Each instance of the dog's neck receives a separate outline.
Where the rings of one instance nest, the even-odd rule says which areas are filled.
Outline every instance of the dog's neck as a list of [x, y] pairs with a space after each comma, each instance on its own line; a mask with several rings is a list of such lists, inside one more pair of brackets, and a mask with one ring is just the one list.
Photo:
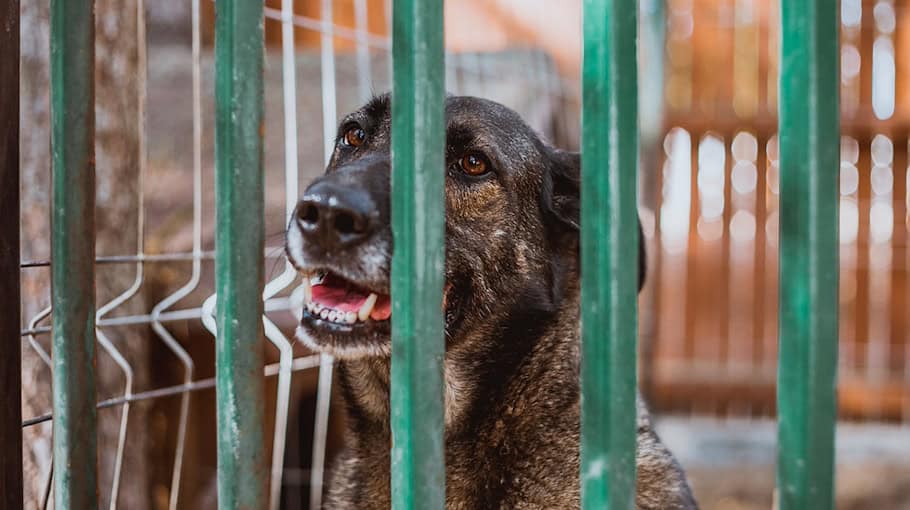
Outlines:
[[[556, 310], [540, 310], [517, 304], [493, 320], [487, 321], [447, 347], [444, 365], [445, 422], [447, 436], [476, 432], [493, 416], [518, 412], [525, 400], [551, 393], [551, 381], [576, 380], [578, 371], [578, 296], [575, 288]], [[389, 431], [390, 358], [365, 358], [339, 361], [340, 381], [346, 402], [353, 436], [363, 439], [373, 435], [377, 439], [388, 437]], [[548, 395], [546, 405], [534, 402], [535, 412], [548, 413], [548, 406], [555, 412], [561, 412], [577, 400], [577, 388], [560, 388], [552, 399]], [[545, 367], [549, 371], [568, 372], [564, 374], [527, 373], [530, 367]], [[555, 363], [530, 363], [533, 359], [543, 357], [555, 359]], [[506, 401], [506, 395], [512, 395], [512, 401]], [[521, 391], [514, 391], [517, 384]]]

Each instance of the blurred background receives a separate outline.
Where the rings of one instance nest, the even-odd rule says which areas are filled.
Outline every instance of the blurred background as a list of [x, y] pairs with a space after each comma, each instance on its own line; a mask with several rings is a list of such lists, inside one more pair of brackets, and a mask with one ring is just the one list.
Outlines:
[[[687, 470], [699, 503], [706, 509], [771, 508], [774, 487], [777, 312], [777, 143], [778, 3], [764, 0], [640, 0], [640, 103], [641, 129], [640, 213], [649, 250], [649, 279], [640, 299], [640, 378], [643, 393], [655, 412], [658, 429]], [[99, 413], [101, 499], [128, 508], [215, 508], [215, 442], [213, 337], [208, 326], [213, 294], [213, 3], [208, 0], [96, 0], [97, 232], [99, 324], [99, 401], [140, 394], [127, 406], [111, 400]], [[842, 137], [840, 175], [840, 345], [837, 491], [839, 509], [910, 509], [910, 307], [908, 279], [908, 137], [910, 125], [910, 0], [840, 0], [840, 8]], [[342, 442], [343, 411], [319, 377], [318, 360], [292, 341], [299, 303], [295, 275], [287, 272], [281, 249], [287, 206], [310, 179], [322, 172], [338, 118], [389, 87], [389, 1], [376, 0], [288, 0], [283, 23], [281, 0], [266, 0], [265, 125], [267, 326], [267, 446], [283, 468], [272, 480], [281, 486], [280, 509], [311, 508], [313, 484], [320, 481], [323, 444], [328, 463]], [[580, 0], [448, 0], [445, 4], [448, 91], [495, 99], [517, 110], [539, 132], [557, 146], [577, 149], [579, 137]], [[23, 390], [27, 508], [53, 507], [46, 490], [50, 474], [49, 278], [48, 2], [22, 2], [22, 180]], [[274, 377], [282, 348], [296, 357], [291, 378]], [[179, 385], [189, 380], [200, 382], [191, 394]]]

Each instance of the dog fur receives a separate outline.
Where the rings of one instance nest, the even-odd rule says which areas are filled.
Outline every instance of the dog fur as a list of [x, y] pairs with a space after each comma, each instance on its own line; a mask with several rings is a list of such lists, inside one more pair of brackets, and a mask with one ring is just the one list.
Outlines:
[[[578, 271], [579, 155], [553, 148], [539, 138], [515, 112], [494, 102], [470, 97], [448, 97], [446, 101], [445, 429], [446, 509], [550, 509], [579, 507], [579, 284]], [[304, 320], [297, 334], [311, 348], [337, 356], [339, 381], [348, 416], [347, 444], [330, 474], [326, 509], [390, 508], [389, 352], [390, 348], [388, 321], [348, 332], [316, 327]], [[368, 235], [354, 245], [331, 249], [310, 242], [295, 220], [289, 225], [287, 243], [288, 258], [300, 271], [331, 270], [376, 292], [388, 293], [392, 242], [389, 214], [390, 97], [384, 94], [341, 121], [336, 148], [325, 174], [308, 187], [332, 185], [373, 209]], [[640, 509], [692, 509], [697, 507], [681, 468], [651, 428], [647, 410], [639, 398], [638, 419], [636, 507]], [[482, 176], [468, 176], [460, 165], [466, 153], [481, 157], [490, 170]], [[362, 128], [363, 143], [355, 148], [345, 143], [345, 133]], [[630, 270], [637, 270], [644, 281], [643, 249], [641, 259], [629, 261]]]

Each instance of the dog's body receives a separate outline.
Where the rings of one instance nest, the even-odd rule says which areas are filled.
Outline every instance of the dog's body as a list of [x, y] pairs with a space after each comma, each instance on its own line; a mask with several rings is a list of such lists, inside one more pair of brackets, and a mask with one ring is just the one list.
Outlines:
[[[501, 357], [478, 345], [446, 354], [447, 415], [446, 440], [446, 509], [548, 509], [579, 508], [578, 302], [561, 309], [562, 320], [521, 313], [501, 330], [501, 339], [522, 347]], [[388, 360], [364, 359], [339, 362], [339, 372], [344, 398], [350, 412], [349, 441], [332, 474], [327, 509], [390, 508], [389, 497], [390, 436], [388, 422]], [[641, 509], [684, 509], [696, 508], [681, 469], [651, 429], [646, 410], [639, 405], [637, 507]]]
[[[448, 509], [535, 508], [579, 508], [579, 387], [578, 156], [548, 147], [511, 110], [486, 100], [452, 97], [447, 100], [445, 416], [446, 500]], [[389, 352], [387, 296], [391, 238], [389, 223], [389, 99], [383, 95], [343, 121], [336, 150], [325, 176], [309, 187], [288, 230], [288, 258], [306, 275], [318, 274], [298, 334], [310, 347], [337, 355], [339, 378], [348, 413], [349, 440], [330, 477], [327, 509], [390, 508]], [[641, 509], [686, 509], [697, 508], [680, 467], [652, 431], [645, 406], [638, 404], [637, 507]], [[643, 260], [631, 261], [630, 270], [643, 271]]]

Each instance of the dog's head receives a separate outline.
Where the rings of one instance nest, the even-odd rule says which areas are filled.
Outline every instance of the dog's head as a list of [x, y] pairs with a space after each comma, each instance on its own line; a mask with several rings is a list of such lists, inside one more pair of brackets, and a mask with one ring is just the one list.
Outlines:
[[[444, 307], [446, 338], [449, 345], [502, 319], [517, 309], [554, 314], [567, 292], [577, 292], [577, 269], [580, 160], [578, 154], [552, 148], [540, 139], [515, 112], [495, 102], [471, 97], [448, 97], [446, 103], [445, 191], [446, 258]], [[390, 276], [392, 244], [390, 221], [390, 97], [386, 95], [376, 98], [340, 122], [334, 152], [325, 173], [308, 186], [288, 227], [286, 247], [289, 259], [309, 284], [298, 337], [312, 348], [340, 357], [387, 356], [390, 352]], [[644, 275], [643, 255], [639, 261], [640, 283]]]

